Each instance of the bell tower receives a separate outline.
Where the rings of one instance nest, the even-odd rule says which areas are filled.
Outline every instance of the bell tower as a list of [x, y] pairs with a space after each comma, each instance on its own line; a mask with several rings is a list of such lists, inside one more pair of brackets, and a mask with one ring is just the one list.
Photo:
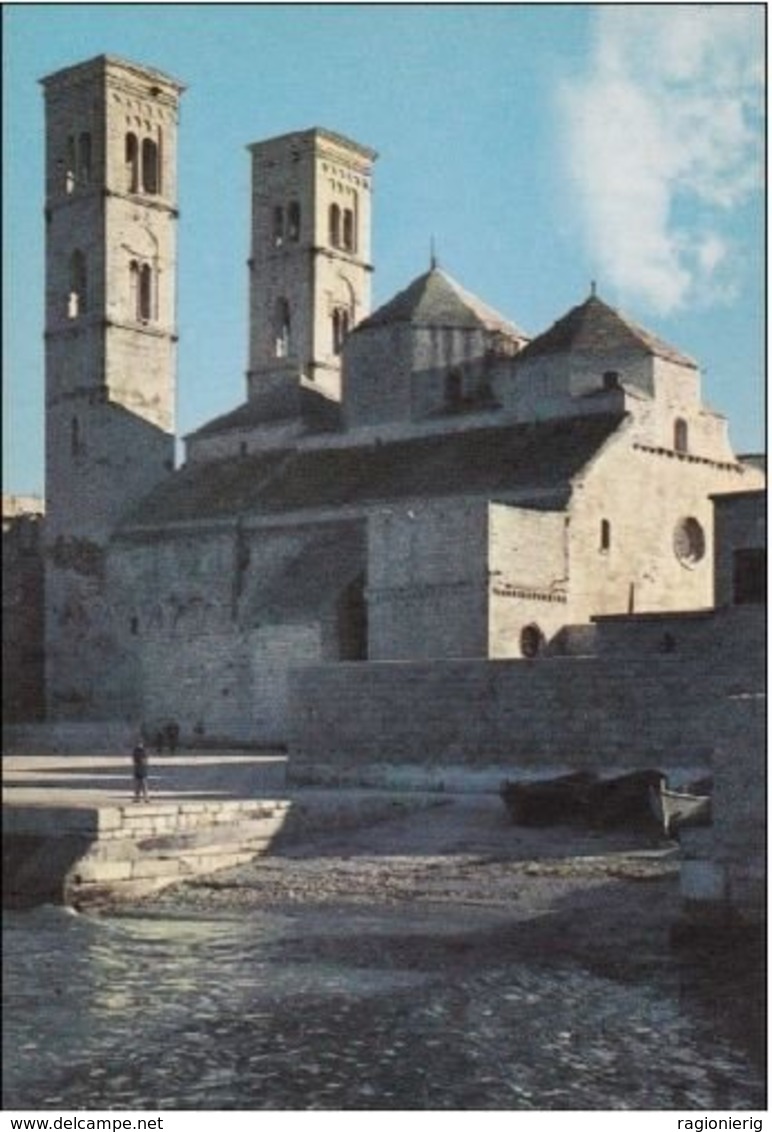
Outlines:
[[114, 718], [125, 715], [127, 690], [122, 686], [109, 604], [105, 598], [106, 548], [111, 532], [133, 505], [173, 469], [176, 350], [176, 147], [180, 83], [161, 72], [110, 56], [101, 56], [43, 78], [46, 114], [45, 218], [46, 230], [45, 365], [46, 384], [46, 638], [48, 714], [53, 718]]
[[252, 219], [250, 271], [250, 332], [248, 394], [251, 399], [299, 382], [334, 400], [341, 400], [340, 352], [347, 333], [370, 312], [372, 168], [377, 155], [373, 150], [324, 129], [314, 128], [252, 144]]

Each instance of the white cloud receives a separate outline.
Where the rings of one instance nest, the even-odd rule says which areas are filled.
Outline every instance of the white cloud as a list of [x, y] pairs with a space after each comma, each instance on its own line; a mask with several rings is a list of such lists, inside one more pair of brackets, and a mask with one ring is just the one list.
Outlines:
[[760, 7], [737, 5], [600, 6], [595, 13], [595, 37], [584, 75], [564, 85], [561, 95], [569, 183], [599, 276], [626, 297], [645, 301], [660, 313], [672, 312], [689, 303], [719, 301], [732, 293], [733, 252], [726, 230], [729, 213], [762, 187], [762, 137], [763, 27]]

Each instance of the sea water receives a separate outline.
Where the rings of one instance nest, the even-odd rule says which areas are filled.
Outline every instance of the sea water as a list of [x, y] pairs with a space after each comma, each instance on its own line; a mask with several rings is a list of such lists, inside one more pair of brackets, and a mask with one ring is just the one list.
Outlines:
[[436, 937], [393, 910], [331, 908], [314, 912], [206, 914], [79, 915], [62, 908], [44, 907], [4, 914], [3, 1005], [4, 1108], [13, 1110], [78, 1109], [150, 1110], [207, 1109], [753, 1109], [765, 1105], [761, 1061], [736, 1038], [743, 1025], [710, 1009], [710, 1000], [736, 1001], [731, 988], [714, 987], [693, 1002], [682, 979], [619, 980], [572, 965], [500, 962], [488, 951], [478, 964], [449, 947], [438, 953]]

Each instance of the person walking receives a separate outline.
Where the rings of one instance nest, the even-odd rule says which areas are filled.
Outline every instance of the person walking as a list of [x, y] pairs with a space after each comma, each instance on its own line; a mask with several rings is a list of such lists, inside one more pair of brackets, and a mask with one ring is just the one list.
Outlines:
[[147, 751], [141, 738], [133, 750], [134, 803], [138, 803], [141, 797], [145, 802], [149, 802], [147, 781], [149, 765]]

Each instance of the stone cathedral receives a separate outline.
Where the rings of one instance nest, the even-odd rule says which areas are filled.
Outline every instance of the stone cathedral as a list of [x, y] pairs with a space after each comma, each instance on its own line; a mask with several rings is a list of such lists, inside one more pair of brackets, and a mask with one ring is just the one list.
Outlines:
[[122, 721], [153, 728], [173, 719], [186, 740], [274, 742], [287, 738], [289, 673], [301, 666], [474, 658], [494, 660], [581, 654], [594, 616], [702, 609], [714, 605], [712, 496], [761, 488], [763, 473], [731, 449], [725, 419], [702, 401], [697, 363], [611, 307], [594, 290], [543, 332], [531, 336], [460, 286], [435, 263], [375, 312], [370, 303], [373, 150], [325, 128], [306, 129], [251, 145], [252, 203], [249, 262], [249, 358], [244, 402], [186, 437], [186, 462], [175, 470], [177, 135], [182, 84], [157, 70], [104, 55], [44, 78], [46, 112], [46, 327], [45, 696], [49, 720]]

